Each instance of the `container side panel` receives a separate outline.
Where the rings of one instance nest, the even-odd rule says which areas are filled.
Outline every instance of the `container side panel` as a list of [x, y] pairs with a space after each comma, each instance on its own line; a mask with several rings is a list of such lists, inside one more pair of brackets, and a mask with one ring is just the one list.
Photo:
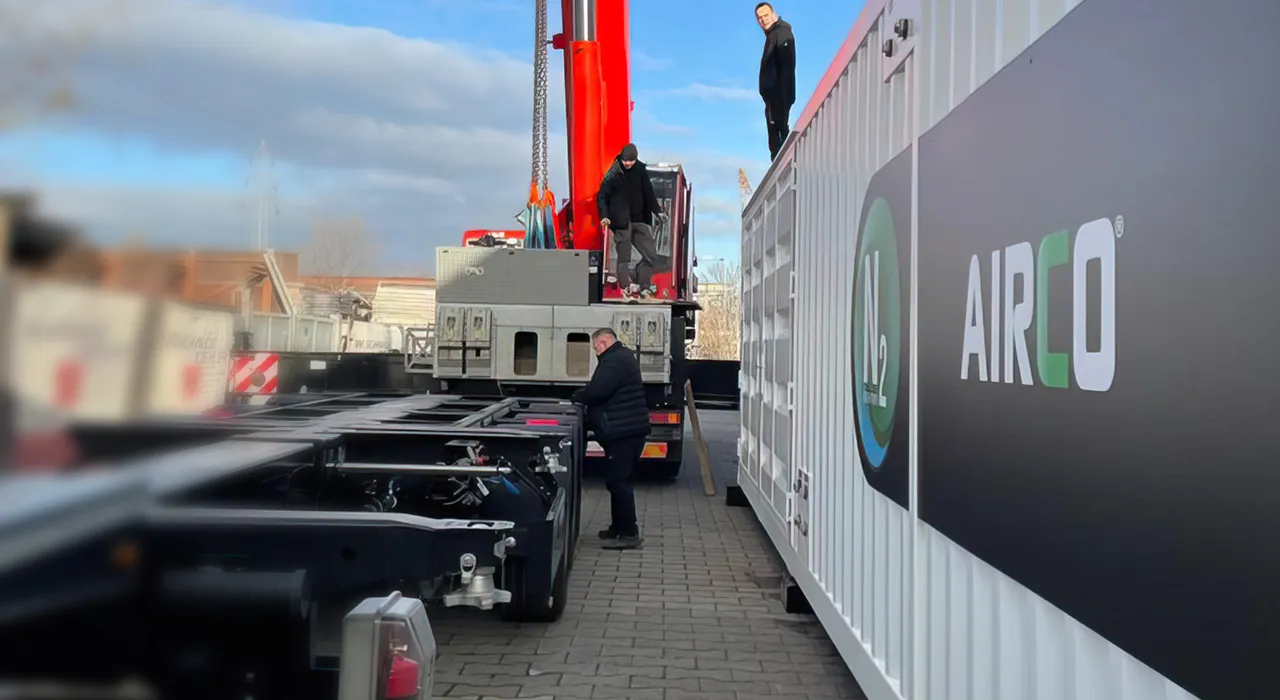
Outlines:
[[[909, 512], [904, 495], [911, 484], [888, 475], [891, 456], [870, 454], [867, 436], [924, 441], [930, 400], [937, 401], [930, 360], [920, 359], [920, 425], [908, 425], [906, 404], [900, 399], [892, 432], [858, 410], [889, 394], [879, 376], [889, 357], [864, 333], [871, 308], [887, 315], [883, 297], [869, 306], [858, 300], [865, 278], [883, 282], [890, 248], [876, 244], [872, 223], [887, 213], [901, 245], [915, 220], [920, 225], [921, 257], [929, 243], [965, 233], [948, 227], [941, 189], [976, 177], [977, 168], [951, 167], [945, 174], [922, 175], [940, 153], [971, 150], [964, 133], [945, 130], [948, 117], [1004, 79], [1011, 61], [1035, 61], [1039, 40], [1085, 10], [1131, 14], [1143, 6], [1154, 16], [1172, 17], [1150, 0], [917, 0], [915, 51], [900, 71], [886, 80], [880, 46], [893, 32], [877, 20], [814, 115], [771, 171], [744, 213], [743, 415], [740, 480], [767, 530], [869, 697], [941, 700], [1147, 700], [1192, 700], [1191, 694], [1132, 654], [1059, 606]], [[962, 318], [948, 324], [921, 301], [920, 354], [963, 328]], [[1004, 110], [1011, 139], [1021, 130], [1052, 138], [1045, 121], [1034, 124], [1016, 118], [1022, 106], [1010, 100]], [[922, 261], [919, 293], [942, 305], [944, 296]], [[898, 245], [898, 283], [909, 289], [910, 247]], [[1249, 16], [1276, 17], [1257, 0], [1230, 0]], [[913, 591], [921, 579], [920, 617], [921, 643], [913, 639]], [[936, 452], [921, 448], [919, 474], [927, 482]], [[963, 441], [952, 446], [952, 463], [969, 453]], [[1127, 42], [1140, 41], [1147, 22], [1137, 22]], [[909, 318], [904, 307], [896, 312], [904, 339]], [[993, 145], [970, 162], [999, 156]], [[793, 242], [784, 247], [788, 219], [794, 222]], [[1173, 0], [1179, 12], [1190, 12], [1191, 0]], [[920, 178], [919, 211], [909, 195]], [[881, 251], [878, 273], [865, 253]], [[964, 310], [964, 289], [958, 290], [952, 306]], [[912, 148], [919, 148], [920, 173], [911, 165]], [[1106, 60], [1078, 51], [1078, 62]], [[875, 15], [886, 3], [872, 1], [867, 11]], [[951, 498], [961, 498], [966, 488], [954, 485]], [[1124, 64], [1143, 71], [1140, 57]], [[1186, 77], [1210, 80], [1188, 69]], [[898, 396], [910, 393], [902, 379]]]
[[[1211, 5], [1190, 0], [1088, 0], [1071, 9], [1056, 3], [1027, 5], [1013, 28], [1040, 37], [931, 128], [920, 145], [920, 366], [924, 398], [920, 416], [920, 518], [963, 557], [931, 552], [929, 630], [945, 624], [962, 631], [973, 658], [1000, 660], [993, 670], [974, 665], [957, 681], [954, 659], [942, 670], [943, 650], [928, 654], [932, 688], [970, 682], [974, 697], [1247, 697], [1280, 685], [1280, 672], [1257, 651], [1275, 646], [1280, 562], [1247, 543], [1250, 533], [1276, 530], [1280, 515], [1268, 495], [1280, 485], [1271, 466], [1279, 443], [1270, 414], [1278, 384], [1273, 361], [1278, 326], [1257, 315], [1278, 292], [1274, 267], [1280, 243], [1272, 234], [1280, 145], [1265, 136], [1280, 119], [1280, 93], [1259, 90], [1280, 63], [1274, 32], [1280, 25], [1280, 5], [1259, 0], [1237, 0]], [[1226, 49], [1207, 31], [1223, 14], [1244, 18]], [[1228, 355], [1231, 368], [1213, 372], [1212, 387], [1184, 379], [1188, 367], [1210, 367]]]

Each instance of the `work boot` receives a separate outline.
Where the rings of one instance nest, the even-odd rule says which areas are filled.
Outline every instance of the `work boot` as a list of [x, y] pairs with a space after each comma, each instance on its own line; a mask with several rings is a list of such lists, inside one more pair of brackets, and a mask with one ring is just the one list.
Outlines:
[[609, 550], [630, 550], [640, 548], [643, 544], [643, 539], [638, 535], [620, 535], [613, 539], [608, 540], [604, 543], [603, 548]]
[[619, 536], [616, 530], [612, 526], [598, 532], [598, 537], [603, 540], [613, 540], [618, 538]]

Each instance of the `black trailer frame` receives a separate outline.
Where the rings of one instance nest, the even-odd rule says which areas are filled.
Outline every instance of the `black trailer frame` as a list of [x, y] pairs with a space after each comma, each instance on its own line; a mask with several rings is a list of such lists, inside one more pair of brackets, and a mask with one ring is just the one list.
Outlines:
[[[246, 407], [225, 417], [75, 428], [77, 440], [91, 455], [126, 460], [113, 468], [147, 492], [140, 510], [92, 534], [30, 556], [17, 567], [0, 567], [0, 644], [17, 652], [0, 656], [0, 676], [66, 676], [65, 657], [48, 653], [70, 634], [101, 651], [75, 671], [84, 678], [108, 678], [123, 668], [137, 669], [173, 698], [251, 692], [264, 697], [284, 697], [315, 670], [337, 670], [342, 615], [362, 598], [392, 592], [472, 607], [495, 608], [512, 621], [553, 621], [562, 615], [579, 532], [586, 431], [581, 408], [564, 401], [379, 393], [278, 396], [272, 406]], [[457, 478], [499, 483], [479, 505], [479, 518], [426, 517], [398, 506], [427, 492], [414, 490], [430, 480]], [[122, 541], [135, 542], [139, 552], [134, 565], [106, 559], [103, 548]], [[67, 572], [82, 571], [75, 590], [100, 590], [101, 596], [68, 596]], [[352, 485], [365, 482], [388, 491], [352, 491]]]
[[[495, 401], [510, 397], [569, 400], [573, 392], [585, 386], [585, 381], [557, 383], [553, 382], [462, 378], [437, 379], [430, 372], [429, 354], [415, 352], [414, 344], [428, 342], [425, 337], [415, 338], [412, 331], [425, 329], [412, 329], [406, 340], [407, 351], [400, 353], [315, 353], [260, 350], [279, 357], [278, 374], [280, 391], [284, 394], [317, 390], [326, 394], [375, 391], [377, 395], [399, 392], [429, 393], [434, 396], [453, 395]], [[690, 317], [698, 307], [688, 302], [672, 303], [671, 348], [671, 378], [667, 383], [645, 383], [644, 390], [651, 415], [673, 413], [679, 417], [674, 423], [652, 423], [649, 442], [665, 446], [665, 455], [661, 457], [643, 457], [638, 471], [646, 476], [670, 479], [678, 478], [683, 464], [685, 426], [687, 415], [685, 382], [692, 377], [693, 362], [685, 356], [685, 339]], [[230, 400], [237, 404], [263, 397], [251, 394], [231, 394]]]

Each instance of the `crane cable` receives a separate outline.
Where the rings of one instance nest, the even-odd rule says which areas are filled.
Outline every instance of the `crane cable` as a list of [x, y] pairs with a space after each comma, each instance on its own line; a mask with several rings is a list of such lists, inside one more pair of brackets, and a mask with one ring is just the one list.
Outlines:
[[548, 110], [549, 72], [548, 39], [548, 0], [535, 0], [535, 28], [534, 81], [532, 127], [532, 170], [529, 200], [523, 215], [517, 217], [525, 226], [525, 247], [530, 248], [555, 248], [556, 244], [554, 197], [549, 188], [549, 133]]

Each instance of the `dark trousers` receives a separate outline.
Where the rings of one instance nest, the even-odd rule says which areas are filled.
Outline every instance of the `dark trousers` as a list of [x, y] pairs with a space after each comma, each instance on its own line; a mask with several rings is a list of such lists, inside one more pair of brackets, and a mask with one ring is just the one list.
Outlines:
[[634, 488], [635, 475], [646, 441], [644, 437], [637, 437], [613, 440], [601, 445], [606, 453], [607, 461], [606, 486], [610, 494], [611, 514], [611, 528], [614, 532], [624, 536], [635, 536], [639, 534]]
[[[626, 228], [612, 228], [615, 256], [615, 273], [619, 286], [625, 289], [633, 282], [642, 288], [649, 287], [653, 273], [666, 271], [656, 247], [656, 243], [651, 225], [641, 222], [632, 222]], [[640, 255], [640, 261], [637, 265], [635, 279], [631, 277], [630, 262], [633, 249]]]
[[790, 105], [772, 103], [766, 100], [765, 111], [768, 133], [771, 160], [776, 159], [789, 134], [790, 129], [788, 124], [789, 118]]

